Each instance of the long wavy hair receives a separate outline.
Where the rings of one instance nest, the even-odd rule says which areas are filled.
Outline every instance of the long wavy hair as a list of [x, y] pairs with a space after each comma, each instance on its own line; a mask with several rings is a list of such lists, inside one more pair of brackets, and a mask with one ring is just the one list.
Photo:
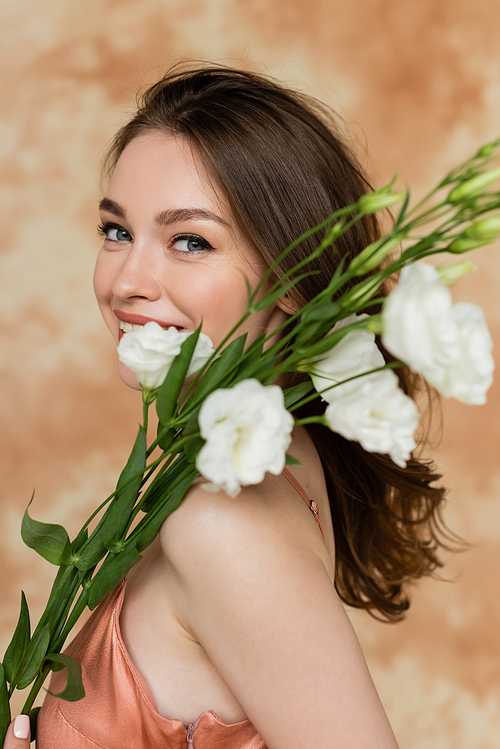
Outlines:
[[[117, 133], [104, 158], [104, 174], [111, 174], [123, 150], [135, 137], [149, 131], [161, 131], [184, 137], [199, 155], [218, 188], [224, 193], [238, 226], [269, 266], [294, 239], [341, 207], [355, 203], [370, 187], [358, 162], [342, 137], [334, 115], [317, 101], [261, 75], [220, 66], [175, 66], [160, 80], [138, 96], [136, 113]], [[386, 456], [370, 453], [323, 426], [315, 424], [308, 427], [324, 467], [332, 515], [336, 547], [335, 585], [345, 604], [364, 609], [386, 620], [399, 620], [409, 606], [408, 590], [410, 581], [432, 573], [441, 563], [437, 552], [453, 538], [440, 518], [445, 490], [434, 485], [440, 478], [429, 462], [413, 457], [403, 470]], [[300, 281], [293, 291], [295, 305], [307, 302], [325, 288], [335, 270], [335, 255], [324, 253], [310, 269], [320, 271]], [[338, 254], [351, 259], [381, 234], [375, 217], [367, 215], [336, 243]], [[299, 244], [280, 269], [286, 271], [317, 247], [318, 235]], [[420, 380], [405, 368], [396, 369], [403, 391], [414, 397]], [[301, 409], [300, 417], [323, 411], [325, 404], [319, 399]]]

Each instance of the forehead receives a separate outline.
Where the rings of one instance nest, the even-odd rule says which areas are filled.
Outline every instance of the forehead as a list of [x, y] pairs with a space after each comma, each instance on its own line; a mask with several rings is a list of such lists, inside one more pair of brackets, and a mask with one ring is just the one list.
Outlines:
[[231, 221], [232, 217], [226, 198], [196, 152], [186, 138], [158, 131], [150, 131], [134, 138], [125, 148], [117, 162], [109, 183], [107, 194], [111, 199], [117, 199], [116, 193], [125, 192], [130, 199], [134, 198], [141, 199], [141, 203], [149, 204], [152, 209], [179, 208], [194, 206], [215, 210]]

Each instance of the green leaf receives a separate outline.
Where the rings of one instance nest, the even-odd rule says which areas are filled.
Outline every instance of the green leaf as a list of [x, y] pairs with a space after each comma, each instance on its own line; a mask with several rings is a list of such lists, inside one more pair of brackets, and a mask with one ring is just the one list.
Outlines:
[[0, 746], [3, 746], [6, 733], [11, 720], [11, 715], [4, 667], [0, 663]]
[[78, 558], [78, 552], [82, 547], [88, 540], [88, 528], [84, 526], [81, 530], [78, 535], [71, 544], [71, 546], [65, 550], [62, 559], [62, 564], [67, 565], [75, 564], [74, 563]]
[[324, 321], [316, 320], [318, 321], [310, 322], [306, 325], [298, 325], [294, 345], [299, 348], [304, 344], [309, 344], [316, 339], [329, 332], [332, 327], [328, 322], [326, 326]]
[[355, 323], [342, 327], [327, 335], [307, 348], [304, 347], [303, 352], [297, 352], [302, 354], [302, 358], [307, 359], [318, 356], [325, 353], [331, 349], [351, 330], [361, 327], [365, 327], [364, 321], [360, 321], [359, 323]]
[[301, 316], [301, 322], [305, 324], [316, 321], [320, 321], [323, 322], [327, 320], [335, 321], [342, 314], [342, 307], [336, 302], [326, 302], [318, 305], [308, 307]]
[[205, 442], [203, 438], [199, 436], [195, 436], [187, 442], [184, 447], [184, 451], [187, 459], [189, 463], [194, 464], [199, 453]]
[[24, 542], [27, 546], [33, 549], [41, 556], [49, 562], [55, 565], [61, 565], [63, 556], [65, 551], [70, 545], [69, 537], [66, 531], [62, 526], [53, 524], [39, 522], [33, 519], [29, 516], [28, 509], [33, 499], [33, 495], [23, 517], [21, 529], [21, 535]]
[[205, 441], [199, 434], [199, 422], [198, 424], [199, 408], [196, 411], [192, 413], [183, 431], [183, 437], [187, 438], [191, 436], [193, 437], [187, 441], [184, 446], [184, 452], [187, 459], [190, 463], [194, 463], [199, 452]]
[[276, 379], [276, 367], [279, 362], [279, 357], [275, 357], [271, 358], [262, 359], [260, 366], [256, 368], [253, 377], [261, 382], [262, 384], [267, 385], [271, 384]]
[[395, 222], [394, 223], [395, 228], [399, 226], [404, 218], [409, 204], [410, 198], [410, 191], [407, 187], [405, 194], [405, 197], [402, 204]]
[[75, 562], [75, 565], [80, 571], [84, 572], [89, 570], [96, 566], [106, 554], [108, 550], [106, 546], [101, 543], [100, 537], [95, 539], [94, 543], [87, 548]]
[[132, 567], [142, 559], [141, 554], [134, 548], [129, 550], [125, 550], [117, 554], [109, 554], [106, 560], [96, 574], [89, 586], [88, 591], [88, 607], [92, 610], [118, 585]]
[[29, 713], [30, 725], [30, 730], [31, 742], [36, 741], [36, 733], [37, 727], [38, 717], [41, 707], [36, 707], [31, 709]]
[[255, 312], [261, 311], [267, 308], [279, 299], [284, 296], [302, 280], [312, 275], [319, 273], [321, 271], [307, 271], [296, 276], [290, 281], [276, 289], [274, 291], [264, 295], [261, 299], [252, 305], [252, 311]]
[[424, 237], [416, 243], [407, 248], [402, 254], [400, 260], [403, 264], [412, 258], [423, 254], [441, 240], [441, 234], [434, 232]]
[[286, 456], [285, 465], [300, 466], [302, 466], [301, 462], [291, 455], [287, 453]]
[[129, 459], [118, 480], [116, 494], [104, 516], [101, 532], [101, 539], [106, 547], [121, 537], [129, 521], [131, 512], [136, 500], [142, 482], [146, 461], [147, 438], [145, 428], [141, 425]]
[[138, 536], [136, 543], [137, 550], [141, 552], [155, 539], [164, 521], [174, 510], [178, 508], [187, 491], [198, 474], [190, 465], [189, 468], [190, 474], [180, 482], [172, 492], [170, 497], [163, 506], [158, 508], [156, 512], [154, 512], [147, 516], [148, 520], [145, 527]]
[[234, 378], [233, 383], [253, 377], [256, 371], [260, 366], [265, 337], [262, 335], [255, 341], [252, 344], [245, 353], [240, 365]]
[[[175, 432], [172, 428], [165, 431], [165, 427], [158, 421], [157, 437], [160, 439], [158, 443], [160, 448], [165, 452], [167, 452], [171, 446], [174, 438]], [[162, 436], [159, 435], [163, 432]]]
[[80, 663], [74, 658], [65, 654], [59, 653], [46, 655], [44, 661], [55, 664], [53, 670], [59, 670], [66, 669], [67, 677], [66, 687], [60, 693], [53, 693], [47, 690], [49, 694], [71, 702], [75, 702], [81, 699], [85, 696], [85, 692], [82, 679], [82, 671]]
[[29, 686], [39, 672], [50, 642], [50, 630], [48, 625], [45, 625], [35, 633], [30, 641], [22, 659], [16, 677], [16, 687], [21, 690]]
[[6, 651], [3, 662], [6, 678], [9, 683], [12, 683], [24, 653], [28, 645], [30, 637], [30, 619], [28, 605], [23, 591], [21, 591], [21, 605], [20, 612], [16, 628], [11, 641]]
[[198, 384], [196, 386], [196, 390], [189, 403], [197, 404], [211, 392], [217, 388], [222, 386], [221, 384], [228, 372], [239, 363], [242, 357], [246, 341], [247, 335], [246, 332], [226, 346], [222, 351], [219, 357], [212, 362]]
[[78, 535], [72, 543], [72, 551], [76, 553], [80, 550], [83, 545], [87, 542], [89, 536], [88, 533], [88, 528], [84, 526], [80, 531]]
[[306, 382], [302, 382], [292, 387], [287, 389], [284, 393], [284, 398], [285, 406], [287, 409], [292, 405], [307, 395], [314, 390], [311, 380], [307, 380]]
[[365, 278], [342, 296], [340, 301], [345, 311], [350, 313], [355, 306], [359, 304], [365, 305], [371, 300], [382, 284], [388, 273], [383, 270]]
[[54, 611], [59, 607], [61, 600], [64, 600], [67, 594], [68, 588], [76, 578], [78, 571], [68, 565], [64, 565], [59, 567], [44, 611], [36, 627], [37, 630], [46, 623], [53, 620]]
[[201, 329], [201, 325], [197, 330], [192, 333], [184, 342], [181, 347], [181, 351], [174, 360], [168, 373], [158, 392], [156, 403], [156, 408], [158, 417], [161, 424], [165, 426], [169, 426], [173, 416], [179, 395], [186, 378], [189, 367], [199, 336]]
[[[117, 495], [123, 491], [127, 491], [132, 486], [139, 487], [143, 476], [137, 476], [137, 474], [142, 474], [145, 466], [146, 454], [146, 435], [144, 427], [140, 425], [137, 437], [126, 465], [121, 473], [117, 483]], [[113, 503], [117, 498], [116, 496]]]
[[79, 552], [74, 562], [75, 566], [81, 571], [86, 571], [95, 567], [107, 552], [106, 546], [103, 544], [102, 535], [104, 517], [95, 529], [81, 552]]
[[169, 491], [174, 489], [177, 483], [183, 476], [187, 468], [186, 455], [180, 454], [167, 470], [156, 476], [147, 489], [142, 498], [141, 509], [143, 512], [148, 513], [155, 508], [157, 504], [162, 502], [165, 496], [169, 494]]

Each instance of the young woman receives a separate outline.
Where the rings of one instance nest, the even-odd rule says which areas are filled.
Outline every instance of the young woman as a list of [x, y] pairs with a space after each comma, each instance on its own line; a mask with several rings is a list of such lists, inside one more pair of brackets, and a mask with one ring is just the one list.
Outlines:
[[[320, 426], [295, 428], [289, 452], [303, 464], [277, 476], [268, 474], [261, 484], [244, 488], [236, 499], [195, 484], [126, 580], [97, 610], [67, 650], [82, 662], [86, 698], [73, 704], [48, 695], [39, 716], [37, 743], [39, 749], [139, 748], [268, 749], [394, 749], [397, 745], [342, 603], [365, 608], [387, 619], [398, 620], [409, 605], [404, 586], [411, 580], [430, 573], [438, 563], [438, 513], [444, 492], [429, 485], [437, 478], [425, 463], [413, 460], [402, 470], [386, 456], [371, 454]], [[199, 324], [216, 345], [246, 310], [246, 280], [254, 287], [276, 256], [294, 239], [340, 207], [355, 202], [368, 188], [362, 173], [320, 105], [265, 78], [237, 70], [210, 68], [173, 70], [142, 96], [136, 116], [118, 132], [107, 157], [109, 184], [100, 205], [103, 243], [95, 269], [95, 291], [101, 311], [116, 343], [128, 328], [151, 321], [192, 332]], [[290, 314], [326, 286], [340, 255], [354, 256], [378, 236], [376, 222], [368, 216], [337, 243], [338, 255], [324, 253], [314, 266], [318, 273], [300, 282], [290, 295], [249, 319], [245, 327], [250, 339], [277, 328]], [[16, 749], [29, 745], [23, 716], [10, 728], [4, 747]], [[304, 241], [285, 263], [294, 264], [316, 246], [317, 238]], [[130, 387], [138, 387], [135, 374], [119, 363], [119, 374]], [[414, 392], [408, 373], [398, 369], [405, 392]], [[61, 673], [53, 675], [51, 691], [58, 692]], [[318, 399], [308, 413], [323, 407]]]

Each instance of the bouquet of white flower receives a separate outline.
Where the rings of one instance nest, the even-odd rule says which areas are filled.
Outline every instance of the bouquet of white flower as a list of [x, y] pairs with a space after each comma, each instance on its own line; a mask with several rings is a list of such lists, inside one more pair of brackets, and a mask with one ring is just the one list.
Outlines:
[[[415, 447], [414, 434], [419, 416], [415, 402], [402, 391], [393, 368], [406, 364], [444, 395], [472, 404], [483, 404], [493, 374], [492, 343], [480, 308], [471, 304], [452, 304], [446, 285], [474, 267], [467, 260], [441, 269], [418, 261], [439, 253], [461, 254], [500, 237], [500, 192], [488, 189], [500, 175], [500, 168], [488, 168], [500, 144], [500, 139], [481, 148], [476, 155], [446, 176], [420, 204], [409, 210], [409, 193], [393, 193], [392, 184], [333, 214], [286, 249], [252, 292], [249, 288], [246, 314], [215, 351], [200, 330], [187, 334], [149, 322], [140, 330], [126, 333], [118, 346], [119, 358], [136, 373], [143, 389], [144, 421], [116, 489], [95, 512], [72, 542], [63, 526], [37, 522], [25, 511], [21, 533], [26, 544], [59, 569], [44, 613], [31, 635], [28, 607], [23, 593], [18, 624], [0, 667], [0, 743], [10, 721], [9, 700], [14, 690], [32, 686], [23, 711], [28, 713], [49, 671], [66, 668], [68, 682], [59, 697], [76, 701], [84, 695], [79, 664], [61, 651], [68, 635], [86, 606], [93, 610], [141, 558], [141, 552], [153, 541], [166, 517], [178, 507], [193, 480], [200, 475], [207, 480], [206, 487], [236, 496], [242, 486], [259, 483], [267, 471], [278, 475], [294, 459], [286, 455], [293, 424], [319, 422], [371, 452], [386, 454], [399, 466], [404, 467]], [[324, 252], [336, 252], [335, 243], [361, 216], [403, 203], [389, 233], [366, 248], [349, 264], [341, 257], [326, 289], [292, 315], [281, 328], [246, 345], [246, 336], [234, 337], [243, 321], [291, 291], [308, 272], [306, 264]], [[273, 274], [296, 244], [321, 231], [323, 238], [313, 254], [272, 283]], [[295, 420], [291, 414], [316, 397], [328, 402], [324, 414]], [[146, 437], [149, 407], [155, 402], [159, 427], [156, 439], [148, 447]], [[307, 373], [311, 377], [283, 391], [276, 383], [286, 373]], [[396, 361], [387, 364], [376, 343], [376, 334]], [[381, 313], [370, 316], [363, 311], [381, 304]], [[386, 297], [386, 280], [398, 280], [392, 291]], [[428, 233], [420, 232], [423, 225], [432, 225]], [[100, 515], [91, 534], [88, 526]]]

